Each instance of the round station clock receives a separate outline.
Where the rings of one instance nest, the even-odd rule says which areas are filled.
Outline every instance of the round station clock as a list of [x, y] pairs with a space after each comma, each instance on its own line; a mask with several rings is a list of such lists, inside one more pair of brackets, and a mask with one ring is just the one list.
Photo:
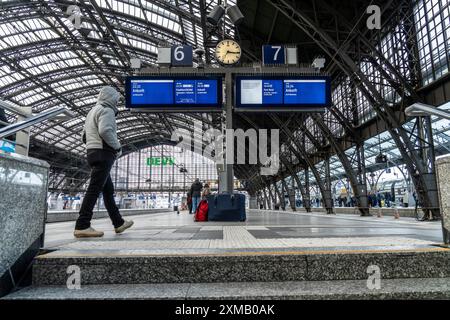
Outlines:
[[225, 65], [231, 65], [235, 64], [240, 60], [241, 54], [241, 48], [239, 44], [235, 41], [230, 39], [226, 39], [219, 42], [216, 47], [215, 51], [215, 55], [218, 62]]

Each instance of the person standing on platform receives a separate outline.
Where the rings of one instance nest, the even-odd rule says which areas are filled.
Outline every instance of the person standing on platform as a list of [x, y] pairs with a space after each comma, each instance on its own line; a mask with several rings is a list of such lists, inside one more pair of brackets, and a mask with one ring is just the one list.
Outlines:
[[192, 197], [190, 192], [188, 192], [187, 195], [187, 200], [186, 200], [189, 211], [189, 214], [192, 214]]
[[93, 215], [93, 210], [97, 200], [101, 192], [103, 193], [103, 199], [116, 233], [121, 233], [133, 225], [133, 221], [125, 221], [120, 214], [114, 198], [114, 187], [110, 175], [110, 171], [115, 161], [121, 154], [121, 146], [117, 136], [117, 132], [116, 117], [118, 113], [117, 105], [119, 97], [119, 93], [113, 88], [109, 86], [106, 86], [101, 89], [97, 99], [97, 103], [87, 114], [82, 136], [87, 150], [87, 161], [91, 169], [90, 182], [81, 206], [75, 228], [74, 236], [78, 238], [87, 237], [101, 237], [105, 234], [92, 228], [90, 223]]
[[403, 205], [404, 207], [408, 207], [409, 203], [409, 193], [407, 189], [405, 189], [403, 196]]
[[201, 182], [200, 182], [198, 178], [196, 178], [194, 182], [191, 186], [190, 192], [192, 199], [192, 211], [194, 214], [200, 202], [201, 198], [201, 192], [203, 187]]
[[212, 194], [211, 193], [211, 190], [209, 186], [209, 184], [205, 183], [204, 188], [202, 194], [202, 200], [206, 200], [208, 195]]

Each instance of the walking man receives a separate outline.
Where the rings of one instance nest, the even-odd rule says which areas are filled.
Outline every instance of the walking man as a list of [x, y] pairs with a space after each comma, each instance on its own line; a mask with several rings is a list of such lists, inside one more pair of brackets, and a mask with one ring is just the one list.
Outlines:
[[103, 199], [116, 233], [121, 233], [133, 225], [133, 221], [125, 221], [120, 214], [115, 202], [114, 195], [114, 187], [110, 175], [110, 171], [114, 162], [121, 154], [121, 146], [118, 140], [117, 135], [116, 117], [118, 113], [117, 105], [119, 97], [119, 93], [113, 87], [105, 86], [101, 90], [98, 96], [96, 105], [91, 109], [87, 115], [83, 133], [83, 141], [86, 145], [87, 153], [87, 160], [91, 169], [90, 182], [88, 187], [79, 212], [79, 217], [76, 223], [74, 234], [76, 238], [89, 237], [102, 237], [105, 233], [93, 229], [90, 224], [93, 214], [93, 210], [100, 193], [103, 192]]

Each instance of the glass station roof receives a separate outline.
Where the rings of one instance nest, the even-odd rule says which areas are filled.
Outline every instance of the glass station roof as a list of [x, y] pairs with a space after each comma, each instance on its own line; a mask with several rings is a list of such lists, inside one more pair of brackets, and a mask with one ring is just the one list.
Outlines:
[[[105, 85], [113, 85], [123, 94], [123, 78], [134, 72], [130, 65], [130, 58], [140, 58], [143, 67], [156, 65], [157, 47], [183, 43], [206, 50], [212, 64], [216, 63], [211, 47], [205, 48], [206, 42], [220, 39], [222, 30], [207, 23], [205, 16], [220, 0], [88, 0], [70, 1], [63, 0], [33, 1], [8, 0], [0, 2], [0, 99], [12, 102], [21, 106], [31, 106], [36, 113], [57, 106], [68, 107], [77, 116], [63, 122], [48, 121], [32, 129], [32, 138], [45, 144], [81, 155], [84, 151], [80, 135], [86, 114], [95, 103], [98, 90]], [[448, 53], [450, 48], [450, 0], [411, 0], [413, 4], [412, 16], [418, 30], [417, 38], [420, 64], [423, 82], [423, 86], [448, 75], [449, 65]], [[169, 140], [173, 127], [190, 127], [193, 119], [198, 119], [209, 125], [213, 122], [213, 115], [157, 114], [132, 114], [128, 112], [121, 112], [118, 118], [118, 133], [122, 144], [131, 146], [150, 138], [165, 142]], [[334, 83], [333, 104], [348, 118], [355, 109], [358, 114], [358, 126], [377, 116], [369, 102], [359, 90], [355, 90], [355, 101], [349, 101], [349, 92], [354, 89], [349, 77]], [[405, 30], [400, 24], [384, 35], [377, 46], [377, 50], [409, 80], [410, 74], [406, 51]], [[365, 141], [366, 163], [368, 167], [373, 166], [380, 148], [394, 164], [402, 158], [387, 131]], [[367, 61], [360, 61], [358, 67], [372, 82], [390, 105], [399, 99], [386, 78]], [[450, 151], [450, 128], [448, 120], [433, 119], [434, 139], [438, 155]], [[324, 117], [331, 132], [339, 138], [344, 134], [344, 128], [330, 111]], [[332, 176], [339, 177], [346, 173], [335, 155], [331, 160]], [[309, 128], [314, 136], [320, 134], [310, 118], [305, 120], [305, 126]], [[227, 16], [225, 28], [230, 36], [234, 35], [235, 30]], [[314, 151], [316, 145], [306, 136], [305, 141], [306, 151]], [[13, 123], [14, 115], [7, 113], [8, 120]], [[227, 5], [236, 5], [236, 0], [228, 0]], [[345, 151], [350, 157], [355, 149], [350, 149]], [[450, 104], [445, 104], [442, 108], [450, 109]], [[212, 36], [207, 40], [207, 31]]]
[[[80, 154], [84, 149], [80, 142], [80, 133], [85, 115], [95, 102], [95, 98], [100, 87], [106, 85], [113, 85], [123, 93], [123, 78], [134, 71], [129, 66], [130, 58], [139, 58], [143, 66], [152, 66], [156, 64], [157, 47], [183, 43], [191, 45], [195, 48], [204, 48], [205, 39], [203, 30], [207, 27], [207, 23], [202, 24], [202, 15], [211, 10], [219, 1], [206, 1], [203, 9], [200, 1], [173, 0], [168, 1], [122, 0], [77, 1], [73, 2], [55, 0], [47, 1], [1, 1], [0, 9], [0, 98], [22, 106], [32, 106], [35, 113], [57, 106], [64, 106], [75, 112], [77, 118], [60, 123], [49, 122], [32, 129], [32, 138], [48, 143], [56, 147]], [[128, 138], [133, 139], [148, 133], [149, 122], [159, 121], [161, 116], [133, 115], [123, 112], [118, 121], [121, 138], [125, 144]], [[12, 123], [14, 115], [7, 113], [8, 120]], [[77, 25], [76, 15], [79, 15], [81, 25]], [[137, 128], [132, 131], [126, 129], [131, 127]], [[236, 1], [228, 1], [232, 6]], [[214, 34], [211, 39], [219, 39]], [[188, 116], [178, 115], [178, 119]], [[170, 124], [178, 121], [170, 119]], [[186, 123], [184, 118], [178, 122]], [[163, 118], [172, 118], [163, 114]], [[229, 27], [232, 34], [234, 28]], [[226, 24], [230, 25], [228, 18]]]

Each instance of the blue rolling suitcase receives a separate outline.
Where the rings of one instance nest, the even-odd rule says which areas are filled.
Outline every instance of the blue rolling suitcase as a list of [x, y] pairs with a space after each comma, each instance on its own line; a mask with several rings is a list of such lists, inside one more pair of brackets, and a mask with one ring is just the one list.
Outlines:
[[221, 194], [209, 195], [207, 198], [209, 208], [208, 213], [208, 221], [246, 221], [245, 202], [245, 195], [241, 194], [236, 194], [223, 193]]
[[239, 210], [240, 220], [241, 221], [246, 221], [246, 217], [245, 202], [246, 202], [245, 195], [243, 194], [236, 193], [234, 196], [237, 202], [237, 209]]

